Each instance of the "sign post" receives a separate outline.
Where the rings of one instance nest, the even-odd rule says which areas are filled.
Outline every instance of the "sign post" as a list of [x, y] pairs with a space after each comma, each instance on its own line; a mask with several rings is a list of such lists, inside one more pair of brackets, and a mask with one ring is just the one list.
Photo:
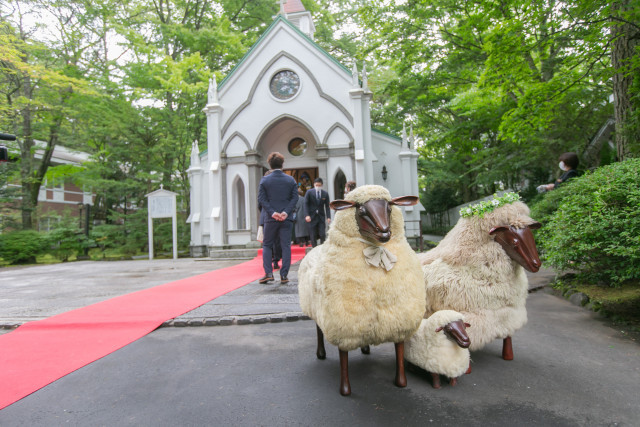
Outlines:
[[149, 260], [153, 260], [153, 218], [172, 218], [173, 250], [173, 260], [177, 259], [177, 228], [176, 205], [176, 193], [163, 189], [161, 183], [161, 188], [146, 195], [148, 198], [148, 228], [149, 250]]

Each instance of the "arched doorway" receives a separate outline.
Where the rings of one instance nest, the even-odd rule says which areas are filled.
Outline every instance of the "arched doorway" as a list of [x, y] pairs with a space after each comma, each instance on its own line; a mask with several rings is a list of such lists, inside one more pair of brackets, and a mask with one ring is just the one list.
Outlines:
[[347, 180], [344, 172], [339, 168], [334, 178], [334, 197], [337, 199], [344, 199], [344, 191]]

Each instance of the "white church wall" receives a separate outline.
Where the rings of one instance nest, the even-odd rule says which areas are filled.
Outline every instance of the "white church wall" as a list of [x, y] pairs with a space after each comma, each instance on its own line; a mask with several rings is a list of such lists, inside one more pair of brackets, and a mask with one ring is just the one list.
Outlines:
[[[249, 214], [248, 209], [250, 205], [248, 182], [246, 178], [248, 175], [248, 167], [244, 164], [229, 164], [226, 169], [226, 187], [227, 199], [226, 208], [227, 230], [243, 230], [249, 228]], [[239, 180], [242, 184], [242, 188], [244, 192], [242, 195], [243, 205], [238, 203], [238, 198], [237, 183]], [[240, 225], [237, 221], [238, 217], [244, 218]], [[239, 206], [242, 206], [242, 212], [239, 211]]]
[[338, 124], [334, 124], [329, 130], [327, 136], [325, 137], [326, 143], [329, 147], [334, 148], [345, 147], [349, 147], [349, 144], [353, 141], [353, 137], [346, 132], [345, 129]]

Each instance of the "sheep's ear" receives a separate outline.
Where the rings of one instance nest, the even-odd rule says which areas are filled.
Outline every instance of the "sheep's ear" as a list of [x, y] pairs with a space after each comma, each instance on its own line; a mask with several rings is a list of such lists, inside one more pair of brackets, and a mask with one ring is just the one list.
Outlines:
[[330, 207], [333, 209], [337, 211], [353, 207], [357, 204], [356, 203], [351, 201], [342, 200], [338, 199], [331, 202], [330, 203]]
[[439, 332], [443, 330], [445, 328], [442, 327], [440, 327], [436, 329], [435, 332]]
[[542, 224], [538, 222], [535, 222], [529, 225], [528, 224], [528, 228], [534, 230], [538, 229], [542, 227]]
[[467, 329], [469, 327], [472, 325], [469, 323], [465, 322], [464, 325]]
[[392, 205], [403, 206], [412, 206], [417, 204], [419, 200], [418, 196], [402, 196], [394, 198], [388, 203]]
[[499, 232], [505, 231], [509, 230], [509, 227], [505, 226], [499, 226], [493, 228], [489, 231], [489, 235], [493, 235]]

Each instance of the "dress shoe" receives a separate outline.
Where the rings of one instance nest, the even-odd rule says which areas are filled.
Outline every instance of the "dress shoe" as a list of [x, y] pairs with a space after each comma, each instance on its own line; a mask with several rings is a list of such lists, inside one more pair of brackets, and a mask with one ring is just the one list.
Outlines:
[[281, 276], [281, 281], [280, 279], [281, 284], [285, 284], [289, 283], [289, 279], [285, 276]]
[[260, 284], [265, 284], [270, 282], [274, 280], [273, 275], [271, 274], [266, 274], [265, 276], [258, 280]]
[[280, 267], [277, 261], [273, 263], [273, 269], [275, 270], [279, 270], [280, 268]]

